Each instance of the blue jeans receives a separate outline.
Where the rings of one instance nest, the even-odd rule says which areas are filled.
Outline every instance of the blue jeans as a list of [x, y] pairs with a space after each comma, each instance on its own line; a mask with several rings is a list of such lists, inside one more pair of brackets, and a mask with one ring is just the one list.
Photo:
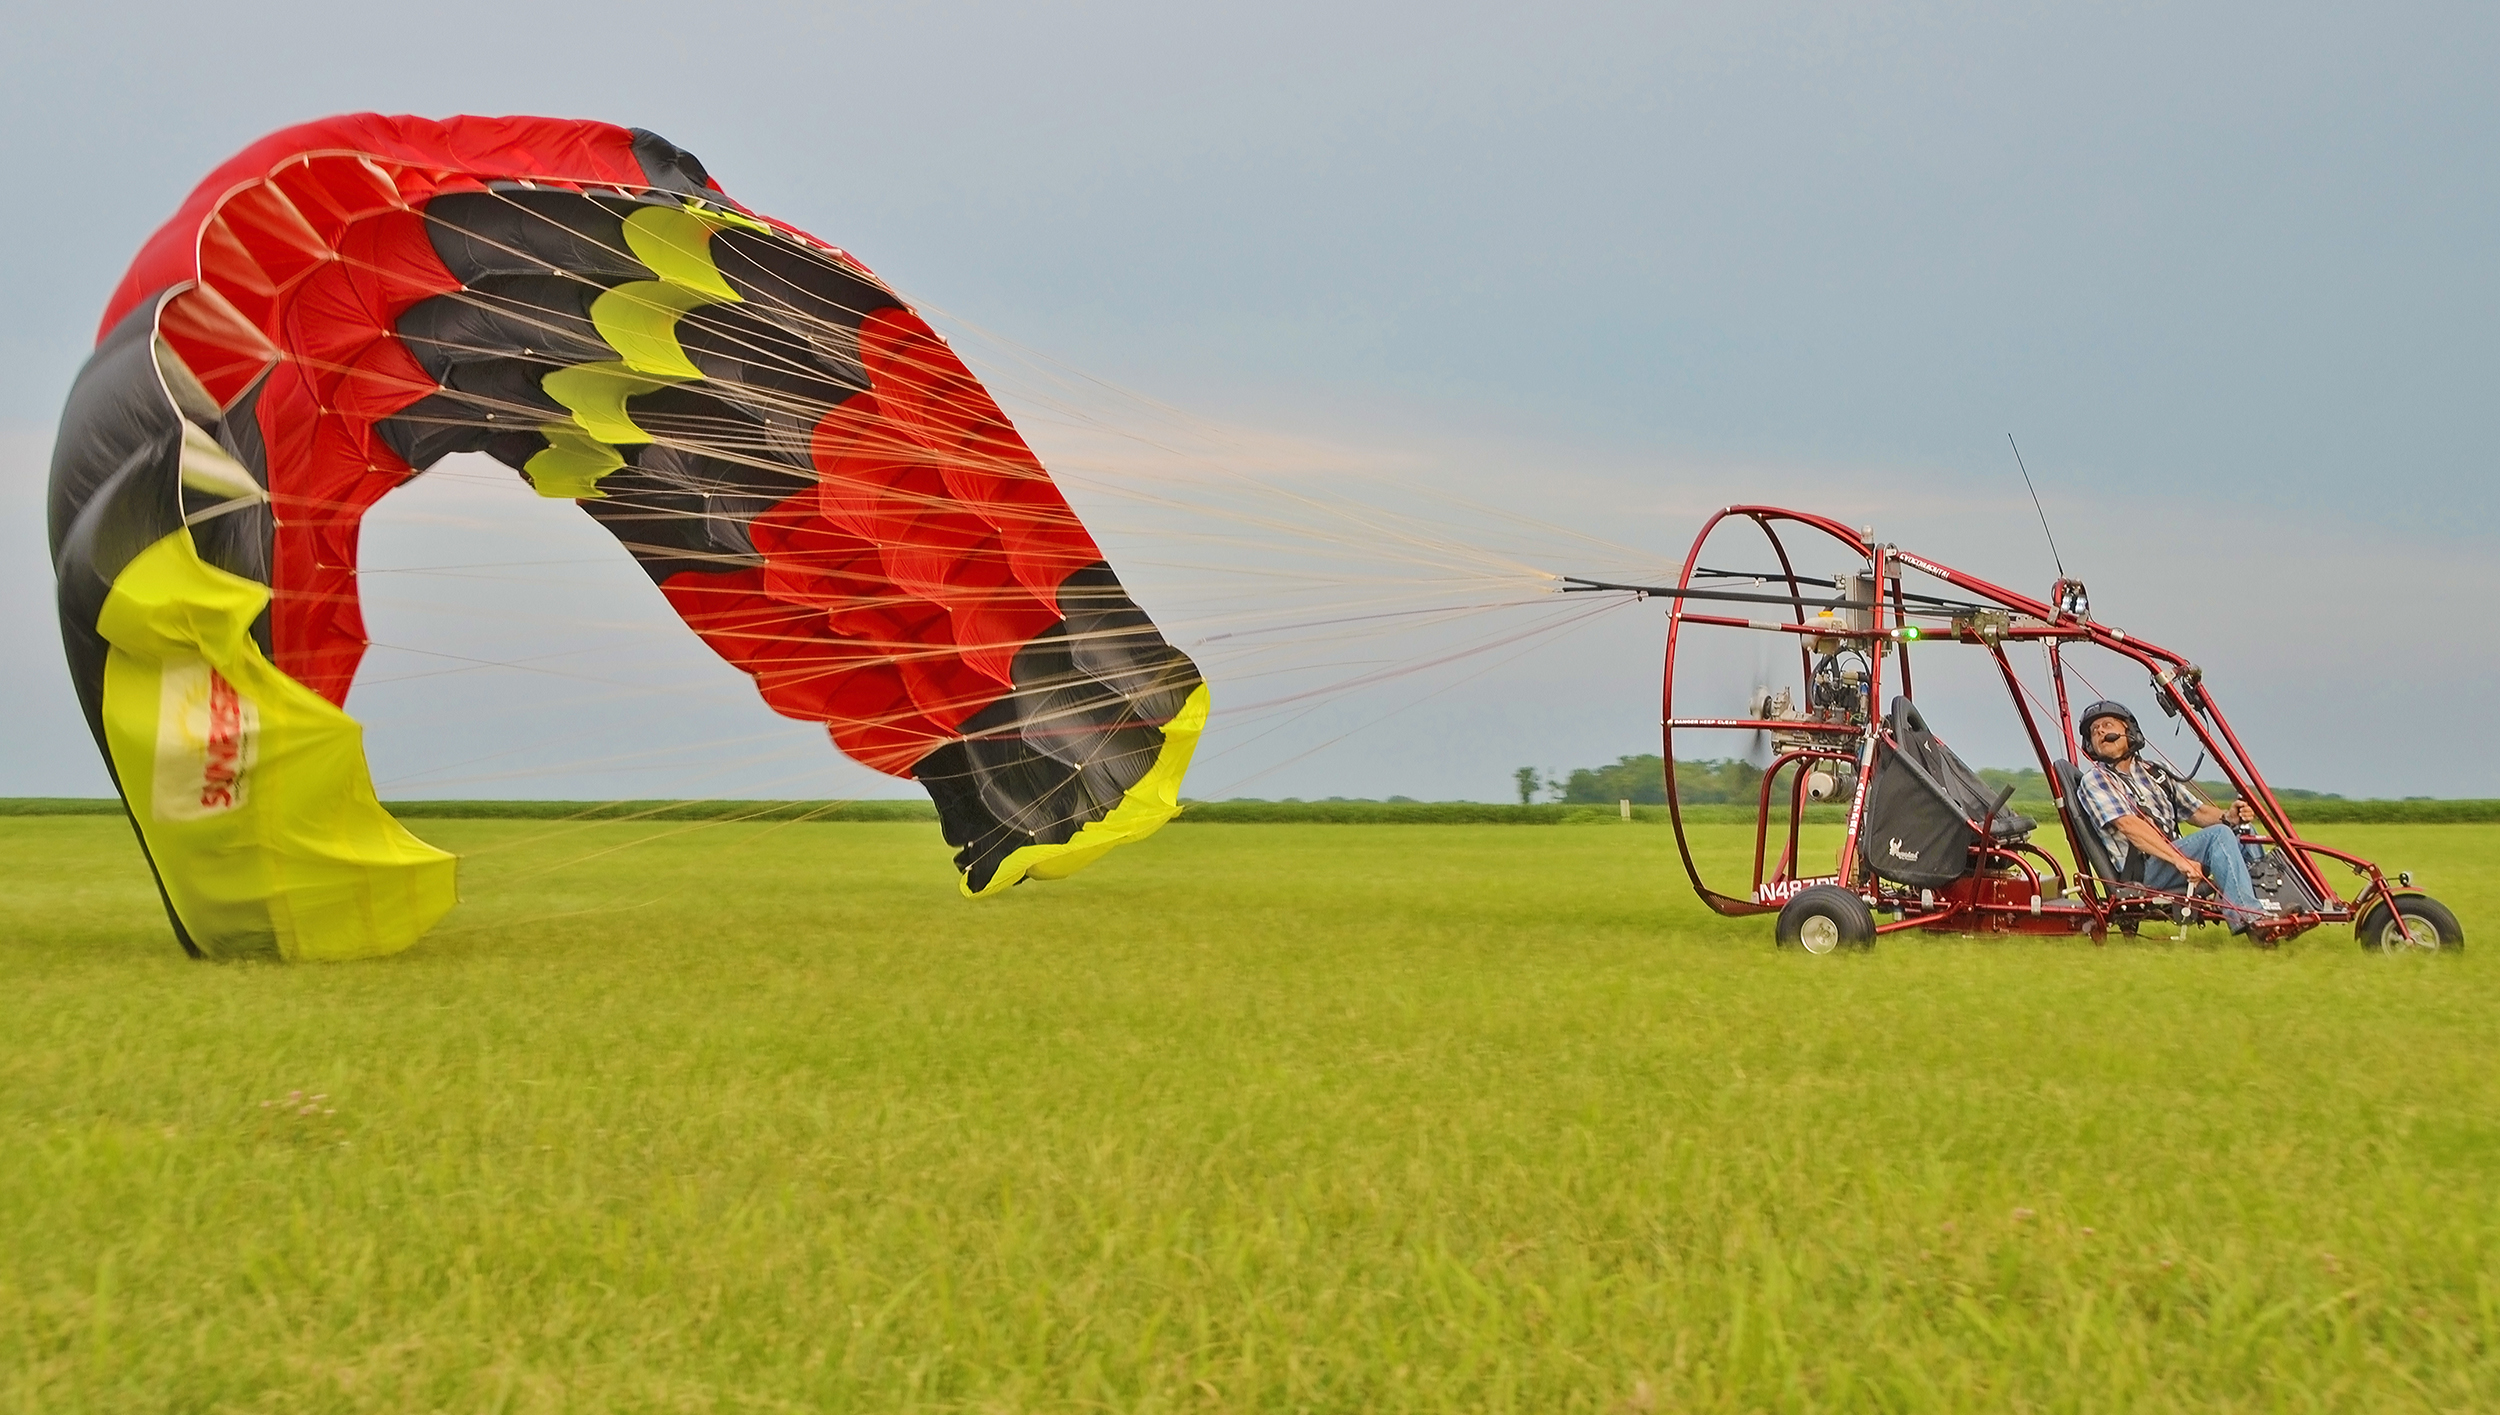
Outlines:
[[[2236, 831], [2228, 824], [2217, 824], [2194, 831], [2172, 842], [2177, 850], [2202, 866], [2210, 882], [2219, 889], [2225, 901], [2247, 912], [2233, 914], [2230, 921], [2235, 931], [2262, 915], [2250, 881], [2242, 842]], [[2172, 892], [2185, 892], [2187, 878], [2166, 860], [2148, 857], [2144, 862], [2143, 880], [2151, 888]]]

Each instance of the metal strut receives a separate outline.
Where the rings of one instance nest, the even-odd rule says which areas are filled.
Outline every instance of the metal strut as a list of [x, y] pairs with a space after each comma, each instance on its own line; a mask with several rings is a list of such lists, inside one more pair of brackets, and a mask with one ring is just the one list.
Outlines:
[[[1628, 592], [1650, 597], [1855, 609], [1879, 608], [1882, 601], [1750, 593], [1741, 591], [1612, 583], [1563, 575], [1565, 587], [1561, 592]], [[1900, 598], [1942, 611], [1985, 611], [1992, 607], [1984, 604], [1906, 593]], [[1768, 580], [1786, 578], [1779, 576], [1754, 577]], [[1799, 579], [1791, 583], [1810, 583]]]

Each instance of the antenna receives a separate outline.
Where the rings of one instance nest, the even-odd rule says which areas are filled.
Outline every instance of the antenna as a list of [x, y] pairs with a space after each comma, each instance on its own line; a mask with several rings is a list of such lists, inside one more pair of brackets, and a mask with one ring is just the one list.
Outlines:
[[2066, 575], [2051, 531], [2034, 485], [2029, 477], [2013, 435], [2009, 431], [2008, 438], [2024, 480], [2034, 502], [2044, 533], [2052, 549], [2052, 556], [2062, 580]]

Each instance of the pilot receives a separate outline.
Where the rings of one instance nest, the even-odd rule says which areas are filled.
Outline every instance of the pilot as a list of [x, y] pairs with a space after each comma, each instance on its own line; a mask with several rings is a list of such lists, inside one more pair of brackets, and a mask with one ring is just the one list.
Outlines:
[[[2255, 818], [2244, 800], [2226, 809], [2213, 806], [2170, 772], [2141, 760], [2144, 736], [2131, 710], [2106, 699], [2084, 708], [2077, 726], [2088, 760], [2078, 775], [2077, 791], [2084, 814], [2098, 831], [2115, 868], [2153, 888], [2175, 893], [2187, 891], [2191, 883], [2213, 886], [2229, 905], [2230, 931], [2240, 934], [2261, 915], [2235, 825]], [[2182, 816], [2196, 829], [2182, 838], [2177, 834]], [[2141, 855], [2141, 873], [2129, 871], [2129, 860]]]

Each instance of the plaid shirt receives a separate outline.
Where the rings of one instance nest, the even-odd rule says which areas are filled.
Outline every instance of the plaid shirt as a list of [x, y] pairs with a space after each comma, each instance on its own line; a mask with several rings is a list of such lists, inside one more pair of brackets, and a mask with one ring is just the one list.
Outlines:
[[2155, 773], [2136, 757], [2123, 769], [2095, 760], [2086, 760], [2077, 778], [2077, 794], [2086, 817], [2097, 828], [2114, 868], [2125, 869], [2132, 848], [2114, 826], [2127, 815], [2143, 815], [2166, 837], [2175, 837], [2181, 816], [2191, 816], [2207, 804], [2184, 783], [2166, 773]]

